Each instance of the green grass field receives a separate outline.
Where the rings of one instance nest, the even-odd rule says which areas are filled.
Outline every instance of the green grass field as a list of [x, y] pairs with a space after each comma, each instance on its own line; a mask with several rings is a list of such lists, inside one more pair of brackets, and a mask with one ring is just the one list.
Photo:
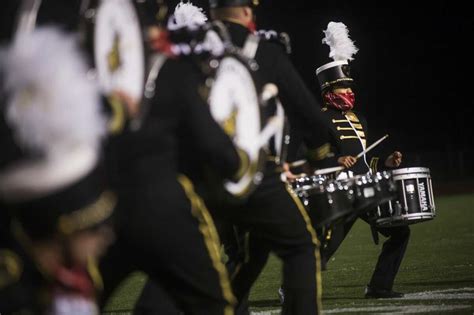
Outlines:
[[[434, 220], [412, 226], [412, 232], [409, 246], [395, 283], [395, 290], [408, 293], [405, 298], [397, 300], [367, 300], [363, 298], [363, 290], [370, 277], [382, 245], [375, 246], [371, 239], [370, 230], [367, 224], [360, 220], [355, 225], [339, 250], [328, 265], [328, 270], [323, 272], [323, 301], [325, 314], [447, 314], [474, 314], [474, 195], [459, 195], [436, 198], [437, 216]], [[277, 258], [272, 258], [251, 292], [251, 304], [256, 315], [278, 314], [279, 305], [277, 291], [280, 285], [281, 265]], [[116, 294], [107, 307], [107, 314], [128, 314], [144, 282], [144, 275], [136, 274], [129, 279]]]

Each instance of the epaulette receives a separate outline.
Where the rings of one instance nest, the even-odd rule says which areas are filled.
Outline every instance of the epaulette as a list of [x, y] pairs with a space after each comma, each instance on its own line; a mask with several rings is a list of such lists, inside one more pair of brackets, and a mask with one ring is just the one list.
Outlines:
[[291, 42], [290, 38], [288, 34], [284, 32], [279, 33], [274, 30], [261, 30], [257, 31], [257, 33], [260, 38], [267, 41], [274, 42], [282, 46], [287, 54], [291, 54], [292, 53]]
[[4, 289], [19, 281], [23, 271], [23, 265], [21, 260], [17, 254], [12, 251], [8, 249], [0, 249], [0, 290]]

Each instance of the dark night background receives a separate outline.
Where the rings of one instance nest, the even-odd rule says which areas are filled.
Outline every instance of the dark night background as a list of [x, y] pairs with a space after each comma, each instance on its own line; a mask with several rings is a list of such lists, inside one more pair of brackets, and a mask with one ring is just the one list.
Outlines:
[[[318, 95], [315, 68], [329, 61], [329, 48], [321, 43], [323, 32], [329, 21], [343, 22], [348, 26], [351, 36], [360, 50], [351, 64], [352, 74], [356, 80], [357, 108], [367, 116], [372, 138], [378, 138], [386, 133], [391, 135], [385, 146], [398, 149], [405, 153], [405, 166], [423, 166], [430, 167], [435, 178], [444, 179], [469, 179], [474, 177], [474, 164], [472, 160], [474, 153], [474, 98], [472, 48], [474, 19], [471, 11], [459, 1], [436, 0], [428, 2], [402, 1], [352, 1], [348, 0], [328, 1], [279, 1], [263, 0], [257, 12], [259, 28], [285, 31], [291, 36], [293, 51], [292, 60], [309, 87]], [[13, 6], [5, 2], [1, 21], [2, 33], [10, 27], [7, 17], [12, 17]], [[194, 4], [207, 8], [207, 0], [194, 0]], [[171, 7], [179, 1], [168, 1]]]

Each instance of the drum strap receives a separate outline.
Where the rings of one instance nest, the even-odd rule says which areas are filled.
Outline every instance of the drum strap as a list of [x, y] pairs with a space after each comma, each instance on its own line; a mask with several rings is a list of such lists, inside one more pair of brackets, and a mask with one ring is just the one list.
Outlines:
[[21, 6], [19, 14], [17, 18], [15, 32], [15, 37], [18, 37], [19, 35], [29, 33], [33, 31], [36, 25], [36, 21], [39, 9], [42, 1], [40, 0], [23, 0]]
[[244, 56], [250, 59], [255, 59], [256, 53], [257, 52], [260, 40], [259, 36], [253, 34], [249, 34], [247, 37], [246, 41], [241, 51]]
[[145, 84], [145, 88], [144, 95], [140, 109], [140, 111], [136, 118], [133, 119], [130, 124], [131, 131], [136, 131], [140, 129], [144, 119], [145, 119], [148, 114], [151, 105], [151, 101], [156, 93], [156, 80], [163, 66], [167, 59], [167, 56], [163, 54], [154, 54], [151, 59], [151, 65], [149, 73]]
[[[289, 125], [287, 120], [285, 114], [283, 107], [279, 99], [277, 99], [277, 103], [276, 116], [284, 121], [283, 128], [277, 132], [275, 136], [271, 140], [271, 145], [275, 151], [278, 158], [277, 164], [282, 164], [286, 161], [287, 150], [289, 142]], [[260, 41], [260, 37], [254, 34], [249, 34], [245, 42], [241, 52], [245, 57], [251, 59], [255, 59], [256, 54]]]

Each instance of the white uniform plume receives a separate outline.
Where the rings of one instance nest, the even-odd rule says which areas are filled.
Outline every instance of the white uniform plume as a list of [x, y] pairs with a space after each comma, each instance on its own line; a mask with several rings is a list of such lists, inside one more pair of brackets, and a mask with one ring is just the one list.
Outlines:
[[349, 37], [349, 32], [347, 27], [345, 24], [338, 22], [330, 22], [327, 27], [327, 29], [323, 31], [326, 37], [321, 41], [326, 44], [330, 47], [330, 52], [329, 57], [336, 61], [339, 60], [354, 60], [353, 56], [358, 52], [358, 48], [355, 46], [353, 41]]
[[172, 30], [176, 30], [180, 28], [186, 27], [192, 30], [197, 28], [202, 25], [205, 24], [208, 19], [204, 13], [202, 8], [197, 7], [190, 2], [180, 2], [176, 7], [174, 12], [168, 21], [168, 29]]
[[4, 77], [3, 88], [7, 96], [5, 111], [6, 121], [11, 126], [16, 142], [27, 152], [38, 152], [43, 158], [18, 162], [0, 174], [0, 192], [14, 198], [17, 193], [22, 198], [33, 197], [61, 187], [78, 179], [91, 169], [97, 161], [100, 142], [106, 131], [106, 121], [101, 112], [99, 88], [95, 82], [87, 78], [87, 64], [80, 50], [75, 36], [66, 34], [54, 27], [44, 27], [18, 37], [10, 46], [0, 51], [0, 69]]

